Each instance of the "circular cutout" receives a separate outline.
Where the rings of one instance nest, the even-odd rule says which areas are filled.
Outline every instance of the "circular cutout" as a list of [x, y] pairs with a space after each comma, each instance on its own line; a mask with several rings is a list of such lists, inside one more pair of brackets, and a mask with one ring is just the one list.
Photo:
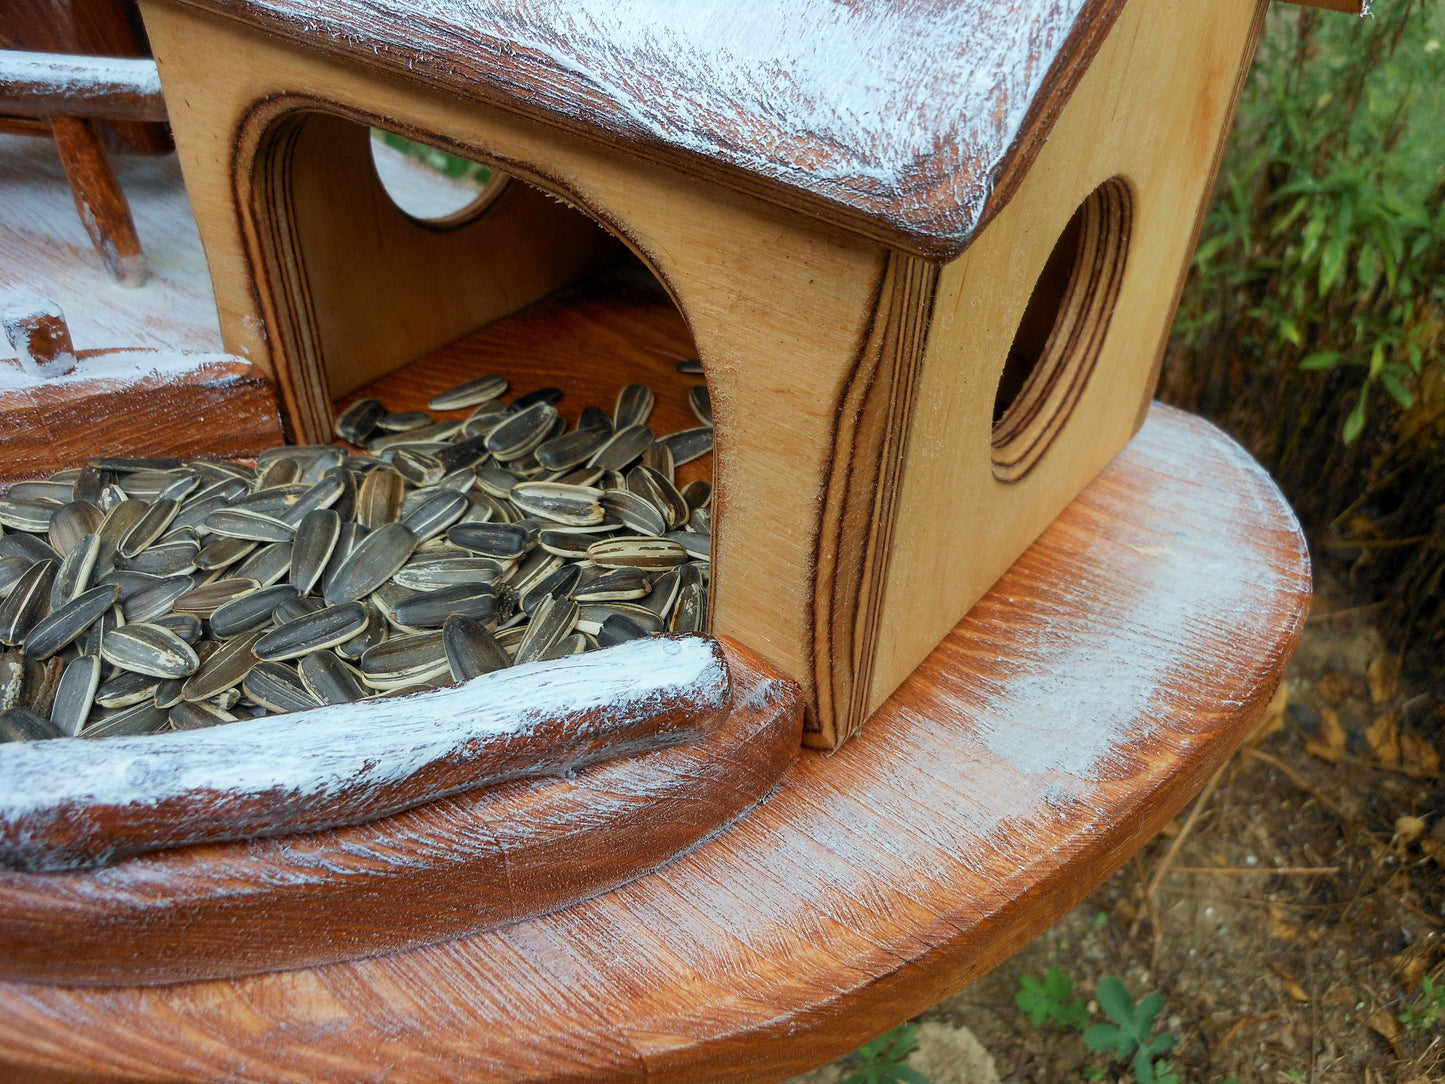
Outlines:
[[1101, 184], [1080, 205], [1059, 237], [1033, 289], [1010, 348], [995, 398], [992, 455], [994, 475], [1003, 482], [1019, 481], [1034, 467], [1067, 421], [1086, 384], [1103, 345], [1124, 272], [1132, 220], [1132, 196], [1125, 180], [1115, 177]]
[[489, 205], [508, 181], [506, 175], [483, 164], [460, 157], [379, 129], [371, 129], [372, 160], [379, 181], [394, 204], [404, 213], [418, 223], [433, 227], [456, 227], [471, 221]]

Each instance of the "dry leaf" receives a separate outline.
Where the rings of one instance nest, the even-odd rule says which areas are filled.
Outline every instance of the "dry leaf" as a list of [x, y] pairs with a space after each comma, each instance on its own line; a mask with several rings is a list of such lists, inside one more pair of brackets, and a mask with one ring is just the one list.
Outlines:
[[1440, 754], [1431, 743], [1410, 729], [1400, 733], [1399, 740], [1401, 768], [1407, 774], [1413, 777], [1423, 777], [1439, 775], [1441, 763]]
[[1364, 1015], [1364, 1022], [1379, 1034], [1399, 1053], [1400, 1026], [1395, 1016], [1383, 1009], [1377, 1008], [1370, 1011]]
[[1323, 999], [1323, 1005], [1334, 1006], [1352, 1004], [1357, 1001], [1357, 994], [1351, 986], [1343, 986], [1330, 991]]
[[1365, 735], [1373, 751], [1382, 764], [1388, 767], [1399, 767], [1401, 760], [1400, 733], [1393, 713], [1386, 713], [1378, 717], [1370, 727], [1366, 729]]
[[1281, 979], [1286, 993], [1295, 1000], [1301, 1002], [1307, 1002], [1311, 999], [1308, 994], [1298, 981], [1278, 963], [1273, 961], [1267, 961], [1268, 965]]
[[1285, 714], [1290, 701], [1290, 695], [1287, 686], [1281, 682], [1250, 738], [1251, 742], [1257, 743], [1266, 737], [1284, 728]]
[[1404, 815], [1397, 818], [1394, 827], [1394, 835], [1391, 841], [1392, 846], [1397, 844], [1404, 847], [1419, 840], [1427, 828], [1427, 823], [1424, 819], [1410, 815]]
[[1317, 687], [1322, 699], [1331, 704], [1338, 704], [1351, 694], [1351, 682], [1345, 675], [1332, 671], [1325, 674], [1319, 681]]
[[1399, 695], [1400, 683], [1401, 660], [1398, 655], [1384, 654], [1375, 658], [1367, 667], [1367, 678], [1372, 702], [1377, 705], [1385, 704], [1395, 699]]
[[1296, 939], [1299, 933], [1298, 927], [1286, 920], [1286, 909], [1278, 904], [1271, 904], [1268, 911], [1269, 925], [1271, 935], [1280, 940], [1291, 941]]

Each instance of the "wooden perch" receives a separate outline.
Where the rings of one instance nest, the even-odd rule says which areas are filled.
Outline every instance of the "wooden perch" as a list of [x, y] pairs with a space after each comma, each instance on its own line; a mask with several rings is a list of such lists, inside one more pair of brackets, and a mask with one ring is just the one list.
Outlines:
[[1371, 0], [1282, 0], [1296, 5], [1350, 13], [1362, 16], [1368, 14]]
[[51, 119], [53, 134], [81, 221], [112, 279], [122, 287], [140, 287], [148, 277], [148, 270], [128, 202], [115, 176], [93, 120], [81, 117], [57, 116]]
[[155, 62], [144, 58], [93, 57], [0, 49], [0, 115], [47, 119], [59, 116], [135, 121], [166, 122], [167, 112]]
[[203, 730], [134, 737], [53, 740], [0, 745], [0, 776], [10, 783], [0, 797], [0, 864], [16, 870], [60, 870], [96, 867], [131, 855], [192, 844], [305, 832], [358, 824], [441, 798], [518, 779], [565, 775], [595, 762], [657, 750], [691, 740], [728, 708], [730, 693], [728, 666], [716, 641], [693, 637], [639, 640], [596, 655], [575, 656], [521, 670], [504, 670], [436, 691], [325, 707]]

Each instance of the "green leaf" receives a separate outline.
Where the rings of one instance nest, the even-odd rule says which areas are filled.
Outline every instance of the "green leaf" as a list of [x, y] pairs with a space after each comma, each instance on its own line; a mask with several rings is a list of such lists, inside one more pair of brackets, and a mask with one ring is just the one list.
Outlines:
[[1414, 396], [1408, 387], [1390, 370], [1386, 369], [1380, 373], [1380, 382], [1393, 399], [1404, 409], [1410, 409], [1414, 404]]
[[1121, 1027], [1128, 1027], [1133, 1021], [1134, 1006], [1133, 1001], [1122, 981], [1112, 976], [1106, 976], [1100, 980], [1096, 988], [1095, 998], [1110, 1018]]
[[1320, 351], [1309, 354], [1298, 362], [1299, 369], [1307, 371], [1320, 370], [1333, 368], [1344, 356], [1340, 351]]
[[1339, 234], [1332, 237], [1322, 250], [1320, 258], [1318, 291], [1322, 296], [1328, 294], [1343, 267], [1349, 239], [1346, 234]]
[[1095, 1024], [1085, 1029], [1082, 1036], [1088, 1048], [1099, 1052], [1120, 1053], [1125, 1056], [1132, 1051], [1135, 1044], [1133, 1038], [1116, 1025], [1108, 1024]]
[[1361, 386], [1359, 397], [1354, 407], [1344, 423], [1342, 434], [1342, 439], [1346, 445], [1351, 444], [1360, 434], [1365, 424], [1368, 382]]
[[1134, 1014], [1134, 1033], [1142, 1039], [1152, 1028], [1153, 1021], [1163, 1009], [1164, 1000], [1161, 994], [1156, 992], [1148, 995], [1139, 1002]]

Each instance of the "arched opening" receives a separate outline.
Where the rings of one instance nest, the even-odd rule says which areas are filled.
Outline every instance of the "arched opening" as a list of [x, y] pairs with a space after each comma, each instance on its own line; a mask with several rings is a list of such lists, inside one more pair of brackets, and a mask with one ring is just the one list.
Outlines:
[[380, 128], [372, 128], [370, 132], [372, 164], [380, 184], [395, 205], [416, 222], [438, 228], [450, 228], [466, 224], [482, 213], [508, 182], [507, 176], [478, 162], [445, 152]]
[[1021, 479], [1036, 465], [1068, 419], [1091, 374], [1106, 336], [1126, 262], [1132, 217], [1132, 198], [1126, 181], [1113, 177], [1094, 190], [1074, 213], [1059, 236], [1033, 288], [1010, 347], [996, 393], [993, 415], [992, 456], [995, 477], [1007, 483]]
[[[400, 205], [374, 166], [373, 119], [308, 111], [278, 123], [256, 159], [261, 199], [254, 202], [272, 296], [262, 300], [295, 440], [310, 444], [338, 438], [363, 454], [357, 481], [376, 469], [400, 473], [408, 482], [398, 513], [403, 517], [444, 488], [463, 493], [467, 505], [411, 559], [444, 561], [464, 541], [480, 547], [475, 556], [503, 562], [509, 612], [496, 622], [495, 636], [517, 659], [539, 657], [527, 638], [545, 597], [572, 615], [562, 640], [543, 648], [540, 658], [609, 644], [641, 634], [705, 631], [710, 580], [712, 453], [711, 399], [688, 325], [663, 284], [632, 248], [562, 194], [546, 191], [493, 165], [476, 201], [426, 218]], [[412, 593], [436, 579], [420, 573], [401, 589]], [[384, 614], [396, 631], [408, 629], [404, 612]], [[559, 499], [538, 483], [573, 487]]]

